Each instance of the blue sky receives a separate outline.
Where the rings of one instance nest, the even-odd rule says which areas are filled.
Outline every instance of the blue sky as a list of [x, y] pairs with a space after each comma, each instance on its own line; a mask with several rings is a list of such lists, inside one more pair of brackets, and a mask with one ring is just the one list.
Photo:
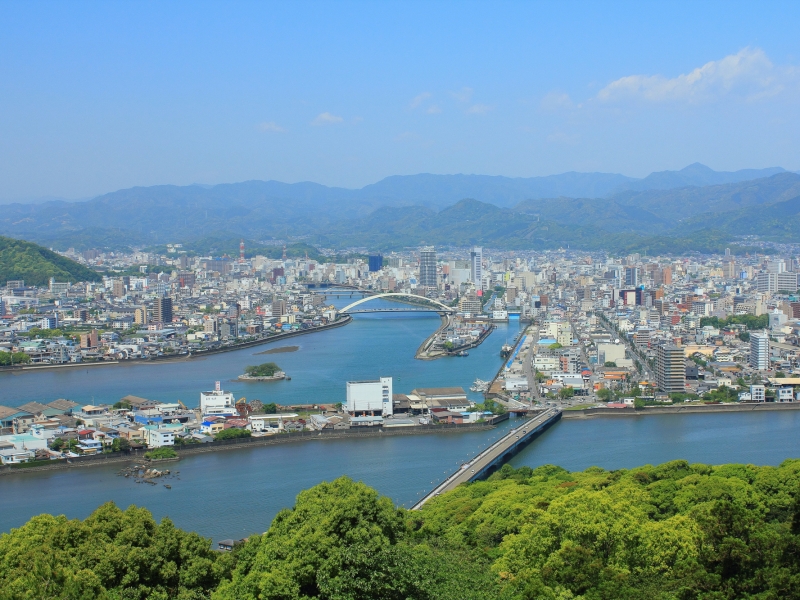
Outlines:
[[700, 161], [718, 170], [775, 166], [800, 170], [800, 3], [653, 2], [338, 2], [284, 3], [0, 2], [0, 202], [48, 196], [82, 198], [134, 185], [213, 183], [263, 179], [358, 187], [398, 173], [473, 173], [527, 177], [575, 170], [617, 172], [635, 177]]

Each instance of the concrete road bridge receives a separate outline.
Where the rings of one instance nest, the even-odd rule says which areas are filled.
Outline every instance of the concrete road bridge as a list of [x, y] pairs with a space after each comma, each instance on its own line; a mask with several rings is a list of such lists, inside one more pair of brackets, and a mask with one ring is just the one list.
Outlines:
[[562, 417], [562, 409], [552, 408], [544, 411], [507, 432], [508, 433], [479, 454], [469, 462], [464, 464], [454, 473], [415, 504], [411, 509], [418, 510], [432, 498], [456, 488], [460, 484], [474, 481], [485, 478], [497, 470], [515, 454]]
[[[338, 310], [339, 313], [352, 314], [357, 314], [360, 312], [431, 312], [452, 314], [456, 312], [456, 308], [448, 306], [436, 300], [412, 294], [399, 292], [388, 292], [367, 296], [356, 301], [343, 308]], [[387, 299], [400, 298], [412, 299], [418, 302], [424, 302], [428, 305], [422, 304], [411, 304], [407, 305], [402, 308], [390, 308], [362, 309], [358, 311], [353, 311], [354, 308], [362, 304], [381, 298], [389, 298]]]

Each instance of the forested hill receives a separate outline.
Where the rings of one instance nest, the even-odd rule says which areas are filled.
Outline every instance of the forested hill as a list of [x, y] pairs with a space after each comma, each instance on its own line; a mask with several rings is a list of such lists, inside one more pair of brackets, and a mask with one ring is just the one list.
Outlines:
[[[662, 247], [683, 250], [716, 251], [729, 245], [737, 235], [768, 235], [785, 242], [800, 241], [800, 213], [792, 201], [800, 197], [800, 175], [777, 168], [719, 173], [701, 165], [691, 165], [682, 170], [654, 173], [641, 180], [605, 173], [567, 173], [545, 177], [515, 178], [475, 175], [431, 175], [393, 176], [356, 190], [305, 183], [286, 184], [274, 181], [249, 181], [236, 184], [138, 187], [114, 192], [83, 202], [52, 201], [39, 204], [7, 204], [0, 213], [0, 233], [62, 249], [156, 247], [171, 243], [193, 244], [214, 238], [227, 244], [245, 237], [259, 244], [295, 238], [316, 246], [332, 248], [367, 247], [371, 250], [393, 250], [421, 244], [450, 245], [476, 244], [499, 249], [601, 248], [614, 252], [647, 251]], [[477, 200], [478, 205], [463, 205], [465, 199]], [[749, 219], [754, 214], [763, 215], [760, 220]]]
[[29, 242], [0, 236], [0, 285], [4, 285], [9, 280], [24, 280], [27, 285], [45, 286], [51, 277], [55, 277], [56, 281], [63, 282], [100, 281], [101, 277], [98, 273], [41, 246]]
[[432, 500], [419, 512], [407, 512], [365, 485], [343, 477], [299, 493], [294, 507], [280, 512], [265, 535], [253, 535], [229, 554], [211, 551], [210, 541], [175, 528], [167, 518], [157, 525], [148, 511], [133, 506], [124, 511], [107, 503], [83, 522], [43, 514], [0, 538], [0, 598], [209, 598], [216, 600], [447, 600], [620, 599], [677, 600], [792, 599], [800, 596], [800, 460], [788, 460], [778, 467], [743, 465], [710, 466], [679, 461], [615, 472], [594, 468], [572, 473], [554, 466], [513, 469], [507, 465], [487, 481], [463, 486]]

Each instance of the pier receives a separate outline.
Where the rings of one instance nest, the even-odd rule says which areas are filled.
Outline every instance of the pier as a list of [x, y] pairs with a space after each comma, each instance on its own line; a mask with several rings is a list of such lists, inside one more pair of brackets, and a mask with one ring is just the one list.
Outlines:
[[459, 469], [415, 504], [410, 510], [418, 510], [431, 499], [443, 493], [453, 490], [460, 484], [475, 481], [489, 476], [527, 444], [561, 418], [562, 413], [560, 409], [551, 408], [544, 411], [515, 428], [479, 454], [471, 461], [462, 465]]

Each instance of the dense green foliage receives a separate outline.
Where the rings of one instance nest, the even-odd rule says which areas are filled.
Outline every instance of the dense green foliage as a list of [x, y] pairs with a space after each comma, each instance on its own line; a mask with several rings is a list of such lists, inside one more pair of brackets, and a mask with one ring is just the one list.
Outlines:
[[167, 518], [156, 524], [148, 510], [132, 507], [124, 511], [109, 503], [100, 507], [84, 521], [70, 520], [63, 516], [40, 515], [32, 519], [22, 527], [0, 537], [0, 599], [35, 600], [48, 598], [70, 600], [104, 600], [127, 599], [134, 600], [178, 598], [188, 600], [205, 598], [226, 572], [226, 561], [232, 559], [211, 551], [209, 540], [176, 528]]
[[106, 504], [83, 523], [44, 515], [0, 538], [0, 598], [212, 598], [216, 600], [452, 600], [616, 599], [713, 600], [800, 598], [800, 460], [788, 460], [778, 467], [743, 465], [711, 466], [680, 461], [613, 472], [597, 468], [575, 473], [550, 465], [537, 468], [505, 466], [487, 480], [467, 485], [430, 500], [421, 511], [407, 512], [365, 485], [343, 477], [299, 493], [294, 507], [280, 512], [265, 535], [253, 535], [230, 554], [210, 552], [208, 540], [176, 530], [167, 519], [157, 526], [146, 510], [131, 508], [124, 512]]
[[247, 429], [242, 429], [233, 427], [228, 429], [224, 429], [215, 434], [214, 439], [216, 441], [220, 441], [224, 440], [244, 438], [251, 437], [251, 431]]
[[732, 315], [724, 319], [720, 319], [717, 317], [702, 317], [700, 321], [701, 327], [707, 326], [711, 326], [715, 328], [722, 328], [734, 324], [745, 325], [748, 330], [758, 330], [767, 328], [769, 323], [769, 318], [767, 314], [758, 316], [746, 314], [744, 315]]
[[281, 369], [275, 362], [269, 362], [254, 366], [248, 366], [244, 369], [246, 374], [252, 377], [270, 377], [275, 375]]
[[7, 366], [31, 362], [31, 356], [24, 352], [8, 352], [0, 351], [0, 366]]
[[0, 285], [4, 285], [9, 280], [24, 280], [27, 285], [44, 286], [49, 282], [50, 276], [61, 282], [100, 281], [101, 277], [98, 273], [39, 245], [24, 241], [0, 236]]
[[145, 458], [153, 460], [162, 459], [173, 458], [177, 457], [177, 454], [173, 447], [167, 446], [163, 446], [150, 450], [144, 454]]

